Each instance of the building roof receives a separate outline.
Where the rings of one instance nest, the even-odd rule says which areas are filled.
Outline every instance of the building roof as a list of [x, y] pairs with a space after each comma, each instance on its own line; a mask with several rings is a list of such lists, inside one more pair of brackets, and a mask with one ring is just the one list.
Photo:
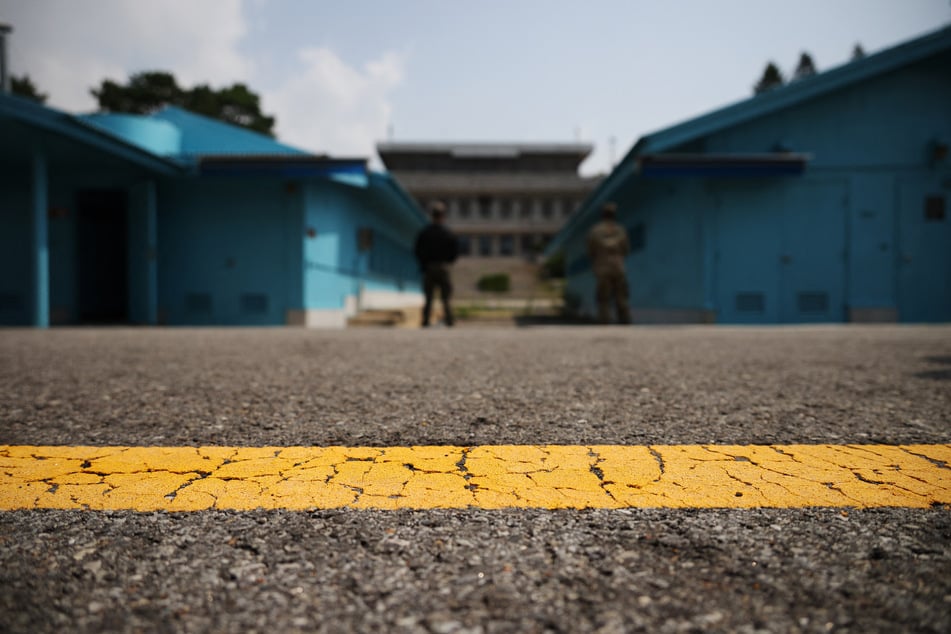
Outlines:
[[577, 172], [579, 165], [592, 152], [593, 145], [581, 143], [534, 143], [468, 142], [432, 143], [424, 142], [384, 142], [377, 145], [378, 154], [388, 169], [401, 175], [427, 173], [445, 175], [449, 174], [499, 172], [507, 173], [546, 172], [565, 174]]
[[[167, 107], [149, 116], [118, 114], [72, 115], [22, 98], [0, 93], [0, 132], [4, 131], [4, 124], [23, 125], [62, 136], [159, 173], [240, 176], [275, 176], [283, 178], [324, 178], [363, 189], [389, 206], [404, 225], [414, 230], [426, 224], [426, 216], [411, 197], [388, 175], [368, 171], [365, 158], [331, 158], [325, 155], [313, 155], [265, 136], [173, 107]], [[0, 145], [0, 161], [8, 154], [15, 160], [25, 160], [30, 148], [18, 148], [16, 143]]]
[[951, 48], [951, 26], [857, 60], [851, 61], [815, 75], [794, 81], [744, 100], [674, 126], [643, 136], [630, 151], [639, 154], [665, 151], [732, 126], [779, 111], [921, 60]]
[[[392, 208], [405, 226], [415, 230], [427, 223], [426, 215], [400, 185], [388, 175], [369, 171], [366, 158], [334, 158], [324, 155], [315, 155], [279, 142], [269, 137], [172, 107], [165, 108], [150, 116], [118, 114], [72, 115], [23, 98], [0, 93], [0, 134], [9, 123], [12, 131], [23, 126], [56, 134], [159, 173], [246, 176], [277, 176], [283, 178], [324, 178], [363, 189]], [[16, 143], [0, 144], [0, 162], [8, 155], [16, 160], [24, 160], [30, 148], [18, 148]]]
[[380, 196], [399, 212], [401, 218], [411, 230], [416, 231], [428, 223], [429, 219], [417, 203], [393, 177], [386, 173], [371, 171], [368, 173], [369, 179], [369, 190]]
[[926, 35], [860, 59], [851, 61], [813, 76], [795, 81], [670, 127], [646, 135], [640, 138], [604, 181], [586, 199], [581, 208], [555, 237], [545, 251], [549, 255], [559, 249], [570, 236], [597, 216], [600, 208], [625, 181], [638, 175], [640, 162], [643, 156], [671, 151], [709, 135], [792, 107], [928, 58], [951, 49], [951, 25]]
[[415, 154], [448, 155], [460, 158], [514, 158], [527, 154], [537, 155], [542, 154], [571, 155], [583, 158], [588, 156], [593, 149], [593, 145], [586, 143], [523, 143], [501, 142], [379, 142], [376, 150], [381, 154]]
[[182, 134], [181, 155], [186, 156], [233, 155], [293, 155], [302, 156], [310, 153], [295, 147], [281, 143], [273, 138], [241, 127], [196, 114], [174, 106], [166, 106], [152, 115], [152, 118], [169, 122], [178, 127]]
[[[96, 149], [156, 172], [168, 174], [183, 172], [182, 166], [166, 157], [159, 156], [130, 141], [88, 124], [80, 118], [26, 99], [7, 94], [0, 93], [0, 124], [5, 121], [48, 132]], [[13, 144], [4, 144], [7, 152], [14, 151]]]
[[189, 162], [205, 156], [306, 156], [311, 154], [302, 150], [279, 142], [269, 136], [190, 112], [174, 106], [167, 106], [149, 115], [132, 115], [121, 113], [97, 113], [79, 116], [81, 120], [151, 151]]

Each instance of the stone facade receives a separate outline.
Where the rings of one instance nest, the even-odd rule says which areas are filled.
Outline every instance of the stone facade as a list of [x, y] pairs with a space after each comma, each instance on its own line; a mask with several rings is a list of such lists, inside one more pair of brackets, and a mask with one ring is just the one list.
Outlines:
[[[387, 142], [378, 144], [377, 150], [387, 169], [425, 210], [433, 200], [442, 200], [448, 206], [448, 224], [460, 239], [462, 261], [480, 259], [491, 260], [494, 270], [504, 266], [498, 259], [534, 260], [599, 181], [601, 177], [585, 178], [578, 173], [579, 166], [594, 148], [589, 144], [573, 144], [407, 143]], [[475, 262], [468, 262], [467, 268], [478, 267]]]

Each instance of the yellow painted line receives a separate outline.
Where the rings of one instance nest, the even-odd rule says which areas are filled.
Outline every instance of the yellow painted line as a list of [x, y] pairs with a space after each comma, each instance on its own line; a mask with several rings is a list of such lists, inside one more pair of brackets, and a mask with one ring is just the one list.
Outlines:
[[170, 511], [333, 508], [414, 509], [443, 508], [609, 508], [654, 507], [682, 508], [823, 507], [926, 507], [951, 504], [951, 444], [929, 445], [764, 445], [538, 446], [290, 447], [156, 447], [0, 446], [0, 510], [52, 508], [103, 510]]

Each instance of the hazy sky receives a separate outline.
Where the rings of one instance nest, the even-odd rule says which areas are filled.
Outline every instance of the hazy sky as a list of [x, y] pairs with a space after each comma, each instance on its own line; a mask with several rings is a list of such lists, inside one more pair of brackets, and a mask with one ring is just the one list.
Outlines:
[[96, 108], [88, 90], [105, 78], [124, 81], [132, 71], [170, 70], [182, 85], [245, 82], [262, 97], [264, 111], [277, 117], [279, 139], [305, 149], [341, 156], [373, 156], [376, 141], [588, 141], [597, 147], [582, 169], [586, 173], [605, 171], [642, 135], [746, 97], [768, 61], [775, 61], [788, 76], [804, 50], [811, 53], [820, 71], [846, 62], [858, 41], [869, 54], [951, 23], [950, 0], [467, 0], [0, 0], [0, 20], [15, 27], [8, 44], [12, 74], [29, 74], [54, 107], [78, 113]]

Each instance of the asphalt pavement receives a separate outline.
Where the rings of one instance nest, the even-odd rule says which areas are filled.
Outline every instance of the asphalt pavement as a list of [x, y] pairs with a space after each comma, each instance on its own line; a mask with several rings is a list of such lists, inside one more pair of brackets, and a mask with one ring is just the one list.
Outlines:
[[[951, 630], [951, 511], [944, 506], [927, 509], [891, 508], [541, 510], [537, 509], [236, 511], [161, 512], [41, 510], [0, 512], [0, 632], [170, 631], [644, 632], [946, 632]], [[316, 331], [293, 329], [71, 329], [0, 331], [0, 445], [289, 446], [775, 444], [951, 444], [951, 326], [798, 326], [794, 327], [574, 327]]]

